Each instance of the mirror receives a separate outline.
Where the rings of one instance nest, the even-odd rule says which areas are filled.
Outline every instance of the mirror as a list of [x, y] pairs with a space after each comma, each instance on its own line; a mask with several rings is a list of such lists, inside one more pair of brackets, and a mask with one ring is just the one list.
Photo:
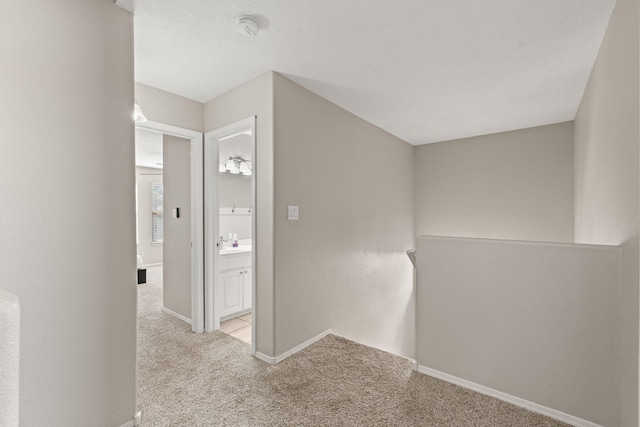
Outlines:
[[[220, 216], [219, 221], [219, 227], [220, 235], [226, 238], [230, 235], [236, 235], [242, 246], [251, 244], [252, 234], [252, 174], [253, 166], [251, 129], [247, 129], [224, 138], [219, 141], [219, 154], [218, 193], [218, 203]], [[224, 247], [231, 246], [232, 242], [225, 242]]]

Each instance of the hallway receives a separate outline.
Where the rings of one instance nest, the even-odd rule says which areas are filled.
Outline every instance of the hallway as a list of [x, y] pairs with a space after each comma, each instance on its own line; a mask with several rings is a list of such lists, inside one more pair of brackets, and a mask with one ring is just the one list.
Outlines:
[[273, 367], [252, 357], [249, 345], [221, 332], [209, 334], [193, 334], [188, 324], [162, 311], [162, 287], [159, 283], [158, 266], [148, 270], [149, 282], [138, 286], [138, 404], [143, 416], [142, 427], [181, 426], [481, 426], [560, 426], [564, 424], [500, 401], [415, 372], [408, 360], [331, 335]]

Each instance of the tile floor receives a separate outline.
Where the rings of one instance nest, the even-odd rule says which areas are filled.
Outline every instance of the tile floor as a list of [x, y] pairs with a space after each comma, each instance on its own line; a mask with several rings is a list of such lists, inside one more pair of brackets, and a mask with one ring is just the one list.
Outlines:
[[[251, 338], [252, 332], [251, 327], [252, 317], [250, 312], [245, 314], [222, 322], [219, 330], [231, 336], [244, 342], [251, 343]], [[162, 265], [147, 266], [147, 279], [146, 283], [158, 284], [162, 287], [163, 281], [163, 269]]]
[[251, 343], [252, 327], [251, 320], [251, 312], [243, 315], [233, 318], [227, 320], [220, 323], [220, 331], [225, 333], [231, 336], [244, 342]]

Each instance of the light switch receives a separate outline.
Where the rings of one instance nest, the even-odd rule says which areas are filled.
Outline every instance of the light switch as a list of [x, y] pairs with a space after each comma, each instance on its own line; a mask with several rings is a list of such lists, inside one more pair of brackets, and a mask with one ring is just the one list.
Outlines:
[[288, 208], [288, 220], [298, 220], [299, 218], [299, 207], [297, 206], [289, 205]]

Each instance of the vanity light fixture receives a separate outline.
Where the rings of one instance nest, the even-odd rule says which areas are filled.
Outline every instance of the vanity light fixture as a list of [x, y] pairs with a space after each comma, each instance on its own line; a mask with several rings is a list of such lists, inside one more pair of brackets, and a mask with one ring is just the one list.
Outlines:
[[248, 176], [252, 175], [252, 163], [250, 160], [246, 160], [240, 157], [229, 157], [225, 164], [219, 163], [219, 172], [228, 172], [232, 174], [237, 174], [241, 173], [244, 175]]
[[134, 113], [133, 117], [136, 123], [143, 123], [147, 121], [147, 119], [138, 103], [137, 104], [137, 100], [136, 99], [134, 109]]
[[236, 167], [234, 159], [230, 157], [227, 161], [225, 165], [226, 170], [229, 171], [233, 170]]
[[251, 172], [247, 161], [242, 161], [239, 166], [239, 171], [244, 174], [246, 175], [250, 173]]

